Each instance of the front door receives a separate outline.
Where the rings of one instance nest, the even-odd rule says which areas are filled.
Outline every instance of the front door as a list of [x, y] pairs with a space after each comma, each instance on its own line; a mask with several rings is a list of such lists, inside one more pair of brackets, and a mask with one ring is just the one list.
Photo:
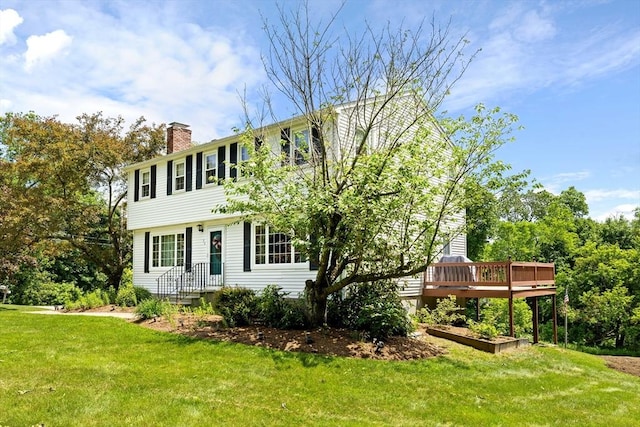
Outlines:
[[222, 231], [220, 230], [210, 231], [210, 275], [222, 275]]

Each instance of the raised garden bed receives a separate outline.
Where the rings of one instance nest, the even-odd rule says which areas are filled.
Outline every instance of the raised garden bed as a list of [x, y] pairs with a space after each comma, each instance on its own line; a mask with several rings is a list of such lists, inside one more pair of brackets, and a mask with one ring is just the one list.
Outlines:
[[524, 338], [516, 338], [500, 336], [492, 340], [485, 339], [474, 336], [472, 332], [465, 328], [441, 326], [428, 326], [426, 329], [427, 333], [434, 336], [451, 340], [464, 345], [470, 346], [479, 350], [495, 354], [504, 351], [525, 347], [530, 345], [528, 339]]

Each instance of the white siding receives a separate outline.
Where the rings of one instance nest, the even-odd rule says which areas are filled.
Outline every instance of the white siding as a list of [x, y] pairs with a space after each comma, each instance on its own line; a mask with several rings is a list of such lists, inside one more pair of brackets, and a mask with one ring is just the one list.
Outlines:
[[[197, 153], [201, 152], [205, 155], [217, 150], [219, 146], [225, 146], [226, 168], [225, 176], [230, 177], [229, 156], [230, 144], [240, 141], [237, 136], [230, 137], [139, 164], [128, 167], [128, 229], [133, 231], [133, 261], [134, 283], [156, 293], [156, 279], [169, 268], [151, 268], [149, 273], [144, 273], [144, 249], [145, 231], [155, 235], [181, 233], [188, 227], [192, 227], [192, 263], [209, 262], [209, 232], [215, 229], [223, 229], [224, 284], [231, 286], [241, 286], [259, 290], [269, 284], [279, 285], [285, 291], [295, 296], [302, 292], [306, 280], [315, 278], [315, 272], [309, 270], [308, 263], [285, 265], [254, 265], [255, 248], [252, 234], [251, 263], [251, 272], [243, 272], [243, 225], [230, 216], [212, 213], [212, 209], [225, 201], [223, 185], [207, 184], [203, 176], [203, 189], [196, 189]], [[364, 112], [358, 112], [359, 117], [349, 108], [338, 109], [337, 125], [333, 126], [329, 120], [324, 130], [338, 143], [329, 148], [329, 154], [340, 158], [342, 152], [353, 150], [356, 126], [367, 115], [371, 114], [372, 109], [369, 105]], [[172, 159], [175, 164], [184, 161], [187, 155], [193, 155], [191, 191], [175, 191], [167, 196], [167, 162]], [[134, 201], [135, 187], [135, 169], [147, 170], [152, 164], [156, 166], [156, 197]], [[280, 126], [295, 129], [305, 121], [294, 120], [267, 128], [266, 142], [277, 155], [280, 151]], [[400, 294], [404, 297], [417, 297], [421, 295], [421, 285], [422, 275], [398, 280], [405, 288]], [[464, 234], [454, 238], [450, 245], [452, 254], [466, 255], [466, 240]], [[405, 121], [411, 116], [411, 104], [398, 104], [397, 109], [390, 114], [400, 122]], [[461, 225], [464, 221], [463, 214], [452, 219], [452, 224]], [[429, 137], [430, 142], [438, 137], [440, 131], [435, 125], [434, 131]], [[375, 129], [376, 134], [372, 136], [372, 140], [382, 134], [382, 129]], [[198, 224], [203, 224], [204, 232], [198, 232]]]
[[253, 257], [255, 253], [252, 239], [252, 264], [250, 273], [243, 271], [243, 223], [220, 223], [213, 222], [203, 224], [204, 232], [199, 232], [195, 223], [180, 226], [160, 227], [149, 229], [134, 230], [133, 245], [133, 260], [134, 284], [149, 289], [153, 294], [157, 292], [157, 278], [170, 269], [169, 267], [150, 267], [150, 273], [144, 273], [144, 240], [145, 232], [149, 231], [151, 236], [168, 234], [181, 233], [189, 226], [193, 227], [192, 242], [192, 263], [209, 262], [209, 232], [216, 230], [222, 230], [223, 248], [223, 276], [225, 285], [245, 287], [258, 291], [270, 284], [276, 284], [293, 296], [297, 296], [303, 292], [306, 279], [315, 279], [315, 272], [309, 270], [309, 262], [284, 266], [255, 265]]

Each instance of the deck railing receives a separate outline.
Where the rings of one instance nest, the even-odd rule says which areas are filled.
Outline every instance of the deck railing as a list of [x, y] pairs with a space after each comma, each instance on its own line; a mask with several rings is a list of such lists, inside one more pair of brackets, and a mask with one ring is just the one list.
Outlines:
[[555, 282], [555, 268], [553, 263], [525, 262], [507, 262], [480, 262], [458, 263], [436, 263], [429, 266], [424, 273], [423, 283], [425, 288], [440, 287], [498, 287], [512, 289], [522, 287], [532, 288], [553, 286]]
[[173, 299], [178, 302], [186, 296], [194, 293], [221, 286], [223, 285], [223, 278], [224, 266], [220, 265], [220, 271], [213, 274], [210, 263], [195, 263], [188, 267], [182, 266], [176, 266], [161, 275], [157, 280], [157, 297], [162, 299], [166, 298]]

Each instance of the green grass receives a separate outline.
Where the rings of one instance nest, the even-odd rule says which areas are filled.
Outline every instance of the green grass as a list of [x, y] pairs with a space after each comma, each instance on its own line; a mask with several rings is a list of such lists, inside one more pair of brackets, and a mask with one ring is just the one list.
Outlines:
[[496, 356], [449, 343], [449, 355], [429, 360], [410, 362], [390, 362], [337, 358], [272, 351], [235, 344], [201, 341], [146, 329], [121, 319], [74, 316], [47, 316], [28, 313], [11, 306], [0, 306], [0, 426], [27, 426], [41, 423], [48, 426], [106, 426], [301, 425], [340, 426], [382, 425], [405, 426], [428, 425], [577, 425], [628, 426], [637, 424], [640, 419], [640, 379], [608, 369], [599, 357], [553, 347], [537, 347]]

